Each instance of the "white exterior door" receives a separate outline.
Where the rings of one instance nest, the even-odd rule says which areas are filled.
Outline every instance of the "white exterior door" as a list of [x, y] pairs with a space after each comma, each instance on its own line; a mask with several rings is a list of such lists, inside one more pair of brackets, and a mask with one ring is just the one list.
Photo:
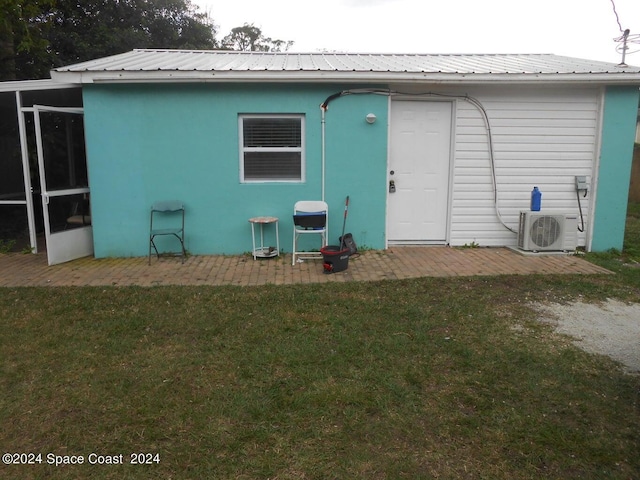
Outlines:
[[447, 239], [447, 229], [450, 175], [452, 102], [409, 101], [391, 101], [390, 130], [390, 149], [388, 165], [388, 191], [387, 236], [389, 244], [445, 244]]
[[93, 236], [92, 232], [87, 169], [84, 153], [83, 118], [83, 109], [76, 108], [49, 107], [34, 105], [33, 109], [39, 170], [48, 261], [49, 265], [61, 263], [93, 254]]

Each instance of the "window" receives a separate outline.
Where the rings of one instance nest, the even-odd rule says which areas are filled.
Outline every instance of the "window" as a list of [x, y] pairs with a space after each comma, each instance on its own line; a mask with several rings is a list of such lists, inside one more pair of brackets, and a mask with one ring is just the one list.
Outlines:
[[273, 182], [277, 181], [292, 182], [300, 182], [304, 180], [304, 115], [240, 115], [239, 120], [240, 144], [240, 176], [241, 182]]

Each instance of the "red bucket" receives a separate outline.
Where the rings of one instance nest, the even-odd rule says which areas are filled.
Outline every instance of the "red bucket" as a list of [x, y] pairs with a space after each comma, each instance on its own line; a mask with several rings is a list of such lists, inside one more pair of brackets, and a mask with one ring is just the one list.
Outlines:
[[326, 246], [319, 249], [323, 257], [323, 265], [325, 273], [333, 273], [343, 271], [348, 268], [348, 262], [350, 254], [350, 248], [341, 248], [341, 246]]

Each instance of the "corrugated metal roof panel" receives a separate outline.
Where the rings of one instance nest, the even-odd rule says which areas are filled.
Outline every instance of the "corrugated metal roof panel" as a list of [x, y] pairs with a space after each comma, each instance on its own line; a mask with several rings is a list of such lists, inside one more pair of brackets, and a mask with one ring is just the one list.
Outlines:
[[0, 92], [12, 92], [22, 91], [45, 90], [52, 90], [68, 88], [80, 88], [75, 84], [64, 84], [60, 82], [56, 82], [49, 79], [43, 79], [39, 80], [30, 80], [8, 81], [0, 82]]
[[[546, 54], [380, 54], [324, 53], [256, 52], [180, 50], [156, 50], [142, 49], [118, 55], [58, 68], [52, 71], [52, 76], [63, 79], [71, 74], [84, 74], [85, 81], [93, 80], [94, 74], [119, 73], [119, 80], [132, 77], [142, 80], [144, 72], [182, 72], [180, 76], [167, 75], [167, 78], [189, 80], [188, 72], [197, 72], [209, 74], [233, 74], [234, 79], [251, 78], [257, 72], [274, 75], [274, 79], [283, 78], [282, 74], [301, 74], [308, 81], [313, 81], [314, 76], [327, 78], [327, 74], [345, 74], [360, 73], [360, 80], [372, 79], [393, 81], [403, 75], [413, 74], [413, 78], [428, 80], [432, 75], [465, 76], [490, 76], [518, 75], [522, 76], [559, 75], [622, 75], [630, 80], [640, 80], [640, 67], [624, 67], [615, 64]], [[102, 75], [101, 79], [105, 81], [112, 77]]]

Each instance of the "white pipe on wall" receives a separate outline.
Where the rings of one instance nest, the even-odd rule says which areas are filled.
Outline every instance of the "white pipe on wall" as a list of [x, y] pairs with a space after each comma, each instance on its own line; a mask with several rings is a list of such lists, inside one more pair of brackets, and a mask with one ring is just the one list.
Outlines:
[[325, 120], [326, 122], [325, 114], [326, 110], [322, 105], [320, 106], [321, 110], [321, 200], [325, 202], [325, 173], [326, 157], [325, 134]]

